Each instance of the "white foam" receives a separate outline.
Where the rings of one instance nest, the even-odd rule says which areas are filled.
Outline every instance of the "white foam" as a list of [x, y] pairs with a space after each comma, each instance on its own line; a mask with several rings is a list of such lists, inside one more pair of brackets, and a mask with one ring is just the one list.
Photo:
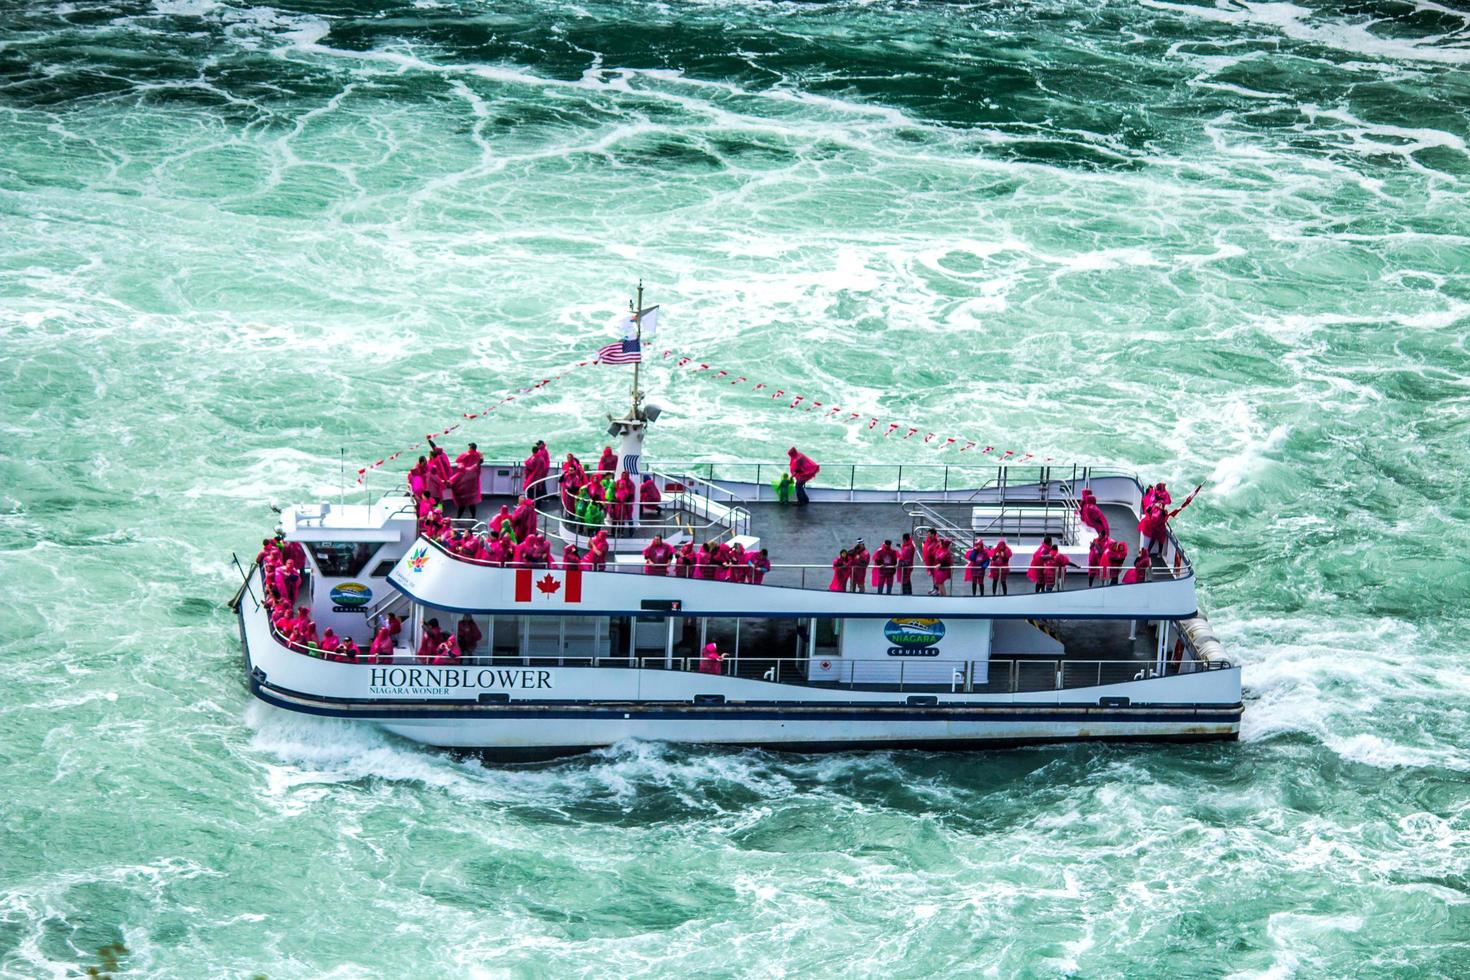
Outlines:
[[1293, 40], [1316, 44], [1368, 57], [1450, 64], [1470, 64], [1470, 48], [1444, 42], [1447, 36], [1433, 36], [1414, 41], [1381, 37], [1372, 33], [1366, 20], [1355, 23], [1336, 21], [1323, 22], [1313, 10], [1287, 2], [1252, 3], [1245, 0], [1218, 0], [1213, 6], [1166, 2], [1162, 0], [1142, 0], [1142, 6], [1220, 23], [1269, 28]]

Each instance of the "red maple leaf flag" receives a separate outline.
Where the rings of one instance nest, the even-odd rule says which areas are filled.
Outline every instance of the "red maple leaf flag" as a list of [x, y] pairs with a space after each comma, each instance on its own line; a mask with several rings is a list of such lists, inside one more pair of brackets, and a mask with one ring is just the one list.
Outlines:
[[579, 604], [582, 600], [582, 569], [539, 569], [521, 568], [516, 570], [514, 601], [518, 603], [543, 602]]

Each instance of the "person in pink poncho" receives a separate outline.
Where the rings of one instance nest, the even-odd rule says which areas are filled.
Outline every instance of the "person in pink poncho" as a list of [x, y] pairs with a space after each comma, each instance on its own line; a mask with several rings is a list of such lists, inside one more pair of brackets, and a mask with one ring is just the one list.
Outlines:
[[583, 557], [575, 543], [568, 543], [563, 548], [561, 566], [564, 569], [580, 569], [582, 566], [582, 559]]
[[1107, 561], [1107, 556], [1112, 542], [1103, 535], [1097, 535], [1090, 544], [1088, 551], [1088, 565], [1087, 570], [1088, 588], [1092, 588], [1096, 579], [1106, 585]]
[[627, 524], [632, 522], [632, 502], [637, 490], [630, 474], [625, 471], [617, 477], [614, 487], [614, 502], [611, 508], [611, 516], [614, 524]]
[[789, 464], [789, 471], [795, 483], [797, 506], [807, 505], [810, 501], [806, 491], [807, 484], [817, 476], [820, 471], [820, 466], [793, 446], [788, 450]]
[[1146, 511], [1155, 504], [1165, 508], [1173, 501], [1164, 482], [1161, 481], [1155, 485], [1144, 490], [1142, 501], [1142, 510]]
[[542, 482], [549, 472], [549, 465], [541, 454], [542, 444], [538, 443], [522, 463], [523, 475], [523, 496], [537, 501], [546, 494], [545, 484]]
[[865, 592], [869, 565], [871, 564], [871, 555], [867, 548], [863, 539], [858, 539], [850, 553], [850, 565], [851, 569], [850, 586], [853, 592]]
[[1162, 504], [1154, 503], [1145, 512], [1138, 524], [1140, 535], [1140, 551], [1144, 553], [1162, 554], [1167, 535], [1168, 513]]
[[390, 661], [394, 651], [394, 643], [389, 625], [385, 623], [379, 626], [370, 645], [369, 652], [369, 660], [373, 663], [381, 663]]
[[642, 552], [645, 561], [644, 574], [663, 576], [668, 576], [669, 565], [674, 555], [674, 549], [664, 542], [661, 536], [655, 535], [651, 542]]
[[281, 561], [281, 551], [274, 538], [265, 538], [255, 560], [256, 565], [263, 568], [268, 568]]
[[1008, 595], [1008, 588], [1009, 564], [1013, 556], [1013, 551], [1002, 537], [990, 551], [990, 564], [989, 575], [991, 583], [991, 595], [1002, 594]]
[[851, 573], [850, 555], [846, 549], [842, 549], [837, 557], [833, 559], [831, 565], [833, 569], [833, 576], [829, 585], [829, 591], [844, 592], [848, 590]]
[[357, 663], [361, 657], [361, 651], [356, 642], [350, 637], [343, 637], [336, 653], [329, 655], [329, 659], [339, 662]]
[[323, 634], [319, 647], [324, 653], [334, 653], [340, 647], [341, 643], [340, 639], [332, 628], [328, 627]]
[[912, 540], [911, 534], [906, 532], [902, 534], [898, 553], [897, 572], [902, 595], [912, 595], [912, 575], [915, 567], [917, 550]]
[[1033, 583], [1035, 594], [1044, 591], [1045, 585], [1045, 569], [1049, 563], [1049, 559], [1053, 545], [1051, 536], [1046, 536], [1041, 543], [1033, 553], [1026, 573], [1028, 580]]
[[893, 546], [891, 539], [885, 539], [882, 544], [872, 555], [872, 583], [878, 593], [891, 595], [898, 562], [898, 552]]
[[713, 570], [715, 580], [722, 581], [728, 580], [730, 568], [732, 564], [732, 554], [730, 546], [724, 542], [712, 542], [710, 552], [710, 563]]
[[294, 562], [298, 570], [304, 571], [307, 567], [306, 553], [302, 544], [298, 541], [288, 541], [283, 538], [281, 532], [277, 532], [277, 538], [281, 543], [283, 557]]
[[448, 487], [453, 475], [453, 467], [445, 451], [429, 438], [428, 442], [431, 451], [428, 458], [429, 471], [428, 482], [426, 492], [439, 499], [444, 499], [448, 494]]
[[1054, 547], [1049, 560], [1049, 565], [1051, 572], [1049, 579], [1049, 586], [1051, 591], [1062, 591], [1065, 587], [1066, 570], [1070, 567], [1076, 567], [1076, 563], [1071, 561], [1069, 557], [1064, 554], [1059, 547]]
[[483, 638], [483, 633], [470, 615], [466, 614], [461, 619], [457, 625], [457, 637], [459, 650], [465, 656], [472, 656]]
[[606, 446], [602, 452], [598, 463], [597, 470], [602, 473], [612, 473], [616, 471], [617, 467], [617, 457], [611, 446]]
[[537, 529], [537, 516], [534, 504], [528, 497], [522, 497], [510, 517], [511, 526], [517, 542], [525, 542]]
[[1147, 581], [1151, 564], [1151, 560], [1147, 553], [1140, 553], [1135, 560], [1134, 564], [1124, 575], [1122, 584], [1133, 584]]
[[560, 475], [558, 483], [561, 502], [564, 513], [571, 515], [575, 514], [577, 503], [577, 492], [583, 486], [585, 481], [584, 477], [577, 472], [571, 471], [564, 467]]
[[585, 468], [578, 458], [573, 453], [568, 452], [562, 464], [561, 471], [563, 476], [572, 475], [576, 477], [578, 485], [586, 482], [587, 476]]
[[502, 504], [498, 513], [492, 517], [488, 525], [488, 529], [492, 535], [499, 536], [507, 526], [513, 528], [513, 517], [507, 505]]
[[639, 491], [641, 519], [647, 521], [657, 521], [659, 517], [662, 494], [652, 476], [644, 475]]
[[1104, 567], [1106, 584], [1115, 585], [1119, 584], [1119, 576], [1127, 557], [1128, 547], [1125, 542], [1115, 540], [1110, 543], [1104, 559]]
[[416, 463], [408, 472], [408, 484], [413, 497], [418, 498], [427, 492], [429, 483], [429, 464], [426, 456], [421, 455]]
[[948, 596], [954, 561], [953, 547], [952, 542], [941, 537], [932, 551], [930, 575], [933, 582], [933, 590], [931, 594]]
[[423, 663], [432, 662], [438, 647], [448, 635], [440, 626], [437, 618], [430, 618], [423, 626], [420, 643], [416, 653], [417, 659]]
[[590, 538], [587, 555], [590, 560], [592, 570], [601, 572], [606, 570], [609, 552], [608, 536], [606, 530], [599, 530]]
[[756, 554], [752, 554], [748, 559], [749, 571], [747, 581], [753, 584], [759, 585], [763, 583], [764, 578], [771, 568], [767, 549], [762, 549]]
[[467, 450], [455, 459], [455, 469], [451, 483], [451, 490], [458, 509], [457, 517], [462, 518], [467, 514], [475, 519], [478, 506], [482, 499], [482, 471], [483, 457], [478, 451], [475, 443], [469, 443]]
[[302, 606], [299, 611], [292, 636], [293, 641], [300, 645], [317, 642], [318, 637], [316, 624], [312, 620], [306, 607]]
[[744, 546], [738, 542], [731, 544], [729, 551], [729, 559], [730, 563], [727, 570], [727, 580], [736, 583], [743, 584], [748, 581], [749, 569], [747, 556]]
[[984, 595], [984, 579], [990, 560], [990, 553], [982, 539], [977, 537], [970, 548], [963, 554], [966, 562], [964, 580], [970, 583], [971, 595]]
[[675, 554], [675, 576], [682, 578], [694, 578], [697, 562], [696, 552], [692, 542], [686, 542]]
[[549, 568], [551, 564], [551, 548], [548, 540], [537, 532], [531, 536], [526, 543], [526, 547], [524, 555], [527, 564], [536, 568]]
[[301, 575], [293, 560], [288, 559], [275, 571], [275, 584], [276, 594], [289, 605], [295, 605], [297, 601], [301, 579]]
[[456, 663], [460, 660], [460, 652], [456, 635], [451, 634], [445, 634], [442, 640], [436, 645], [431, 663], [438, 665], [448, 665]]
[[507, 526], [499, 537], [492, 537], [487, 540], [485, 547], [485, 560], [494, 565], [504, 567], [514, 555], [514, 543], [510, 530]]
[[694, 577], [699, 580], [711, 581], [715, 580], [718, 570], [715, 558], [715, 551], [712, 543], [706, 542], [695, 552]]
[[1077, 511], [1079, 520], [1083, 525], [1095, 531], [1098, 537], [1107, 538], [1110, 532], [1109, 524], [1094, 495], [1090, 489], [1083, 489], [1082, 498]]
[[707, 643], [703, 649], [699, 667], [701, 673], [717, 675], [723, 673], [722, 663], [723, 659], [714, 643]]

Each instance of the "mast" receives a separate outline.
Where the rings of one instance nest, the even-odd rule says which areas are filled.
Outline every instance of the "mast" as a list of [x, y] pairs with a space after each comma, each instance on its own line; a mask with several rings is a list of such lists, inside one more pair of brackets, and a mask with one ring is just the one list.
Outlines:
[[633, 309], [633, 317], [635, 328], [635, 340], [639, 343], [640, 353], [639, 360], [634, 361], [634, 367], [632, 387], [632, 412], [629, 419], [637, 420], [639, 416], [642, 394], [639, 388], [639, 374], [641, 363], [641, 319], [643, 312], [643, 284], [640, 277], [637, 288], [636, 304]]

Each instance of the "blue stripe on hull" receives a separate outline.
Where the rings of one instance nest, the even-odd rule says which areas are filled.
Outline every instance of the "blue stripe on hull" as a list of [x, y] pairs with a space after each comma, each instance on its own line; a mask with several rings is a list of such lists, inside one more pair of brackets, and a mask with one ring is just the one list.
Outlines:
[[[896, 704], [835, 704], [829, 707], [806, 703], [775, 705], [698, 705], [682, 702], [596, 704], [592, 702], [553, 702], [531, 701], [485, 705], [469, 702], [346, 701], [298, 694], [250, 680], [250, 692], [267, 703], [288, 710], [333, 717], [389, 720], [451, 719], [472, 720], [513, 718], [598, 720], [631, 714], [646, 720], [807, 721], [871, 722], [876, 721], [954, 721], [1116, 723], [1228, 724], [1239, 722], [1243, 710], [1240, 704], [1213, 709], [1181, 704], [1173, 713], [1158, 710], [1170, 706], [1153, 704], [1138, 709], [1061, 705], [1053, 703], [986, 705], [956, 704], [919, 707]], [[302, 704], [285, 697], [305, 698], [314, 703]]]

